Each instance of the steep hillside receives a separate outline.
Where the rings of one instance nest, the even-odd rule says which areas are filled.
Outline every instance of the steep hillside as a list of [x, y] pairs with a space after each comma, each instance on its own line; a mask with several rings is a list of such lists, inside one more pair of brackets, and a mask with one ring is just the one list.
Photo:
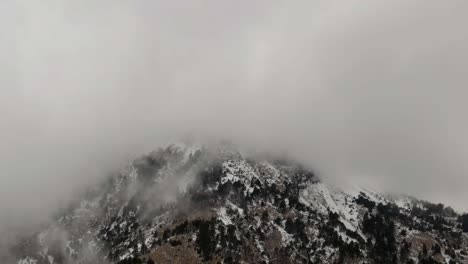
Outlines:
[[326, 185], [309, 170], [291, 161], [253, 159], [245, 157], [229, 145], [211, 148], [172, 144], [136, 160], [121, 172], [111, 176], [100, 185], [91, 188], [65, 210], [58, 212], [52, 224], [30, 237], [25, 238], [11, 249], [12, 256], [2, 262], [23, 264], [42, 263], [296, 263], [468, 263], [468, 235], [463, 232], [462, 217], [449, 208], [406, 197], [390, 197], [365, 189], [345, 191]]

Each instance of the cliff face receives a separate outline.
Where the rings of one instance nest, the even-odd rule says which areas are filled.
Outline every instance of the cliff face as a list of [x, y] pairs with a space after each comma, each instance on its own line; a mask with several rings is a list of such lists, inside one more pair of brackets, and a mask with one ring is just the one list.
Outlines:
[[326, 185], [310, 171], [290, 161], [252, 159], [245, 157], [230, 146], [210, 148], [172, 144], [135, 161], [121, 172], [111, 176], [99, 186], [93, 186], [65, 210], [60, 211], [52, 223], [32, 236], [24, 239], [10, 250], [14, 255], [3, 262], [24, 264], [39, 263], [300, 263], [468, 263], [468, 235], [462, 232], [462, 217], [449, 208], [406, 197], [391, 197], [361, 188], [344, 191]]

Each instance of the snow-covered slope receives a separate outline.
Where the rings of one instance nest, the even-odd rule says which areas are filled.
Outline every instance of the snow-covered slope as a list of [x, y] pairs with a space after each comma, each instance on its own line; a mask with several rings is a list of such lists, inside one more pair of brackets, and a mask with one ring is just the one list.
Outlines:
[[468, 263], [468, 236], [462, 232], [461, 217], [448, 208], [405, 197], [389, 197], [363, 188], [347, 191], [334, 188], [324, 183], [309, 170], [291, 161], [263, 160], [245, 157], [231, 147], [223, 146], [209, 149], [199, 145], [171, 144], [136, 160], [122, 171], [110, 177], [99, 186], [93, 186], [65, 210], [60, 211], [50, 225], [23, 240], [12, 248], [13, 258], [4, 259], [3, 263], [247, 263]]

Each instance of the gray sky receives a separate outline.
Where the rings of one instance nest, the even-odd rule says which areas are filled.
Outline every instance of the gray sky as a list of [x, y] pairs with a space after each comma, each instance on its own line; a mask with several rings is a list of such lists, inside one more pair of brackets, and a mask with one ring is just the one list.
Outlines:
[[397, 0], [393, 1], [358, 0], [336, 1], [138, 1], [5, 0], [0, 4], [0, 222], [11, 222], [50, 210], [80, 186], [86, 185], [132, 158], [152, 149], [171, 137], [192, 134], [202, 139], [229, 138], [257, 149], [286, 153], [312, 166], [329, 181], [374, 184], [385, 190], [408, 193], [424, 198], [449, 204], [460, 210], [468, 210], [467, 142], [468, 78], [468, 1]]

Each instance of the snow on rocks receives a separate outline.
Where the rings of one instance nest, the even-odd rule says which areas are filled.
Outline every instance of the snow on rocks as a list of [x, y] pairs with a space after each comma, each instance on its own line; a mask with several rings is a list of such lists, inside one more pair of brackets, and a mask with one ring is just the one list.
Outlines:
[[18, 264], [38, 264], [38, 261], [32, 258], [28, 257], [25, 258], [18, 261]]
[[233, 223], [227, 213], [226, 208], [227, 207], [221, 207], [217, 209], [217, 211], [218, 219], [223, 222], [224, 225], [231, 225]]
[[332, 188], [323, 183], [318, 183], [310, 185], [301, 192], [299, 201], [308, 206], [311, 206], [324, 215], [328, 214], [329, 211], [339, 214], [341, 222], [346, 226], [346, 228], [352, 231], [356, 231], [358, 227], [358, 220], [359, 212], [355, 205], [352, 201], [353, 197], [341, 191]]

